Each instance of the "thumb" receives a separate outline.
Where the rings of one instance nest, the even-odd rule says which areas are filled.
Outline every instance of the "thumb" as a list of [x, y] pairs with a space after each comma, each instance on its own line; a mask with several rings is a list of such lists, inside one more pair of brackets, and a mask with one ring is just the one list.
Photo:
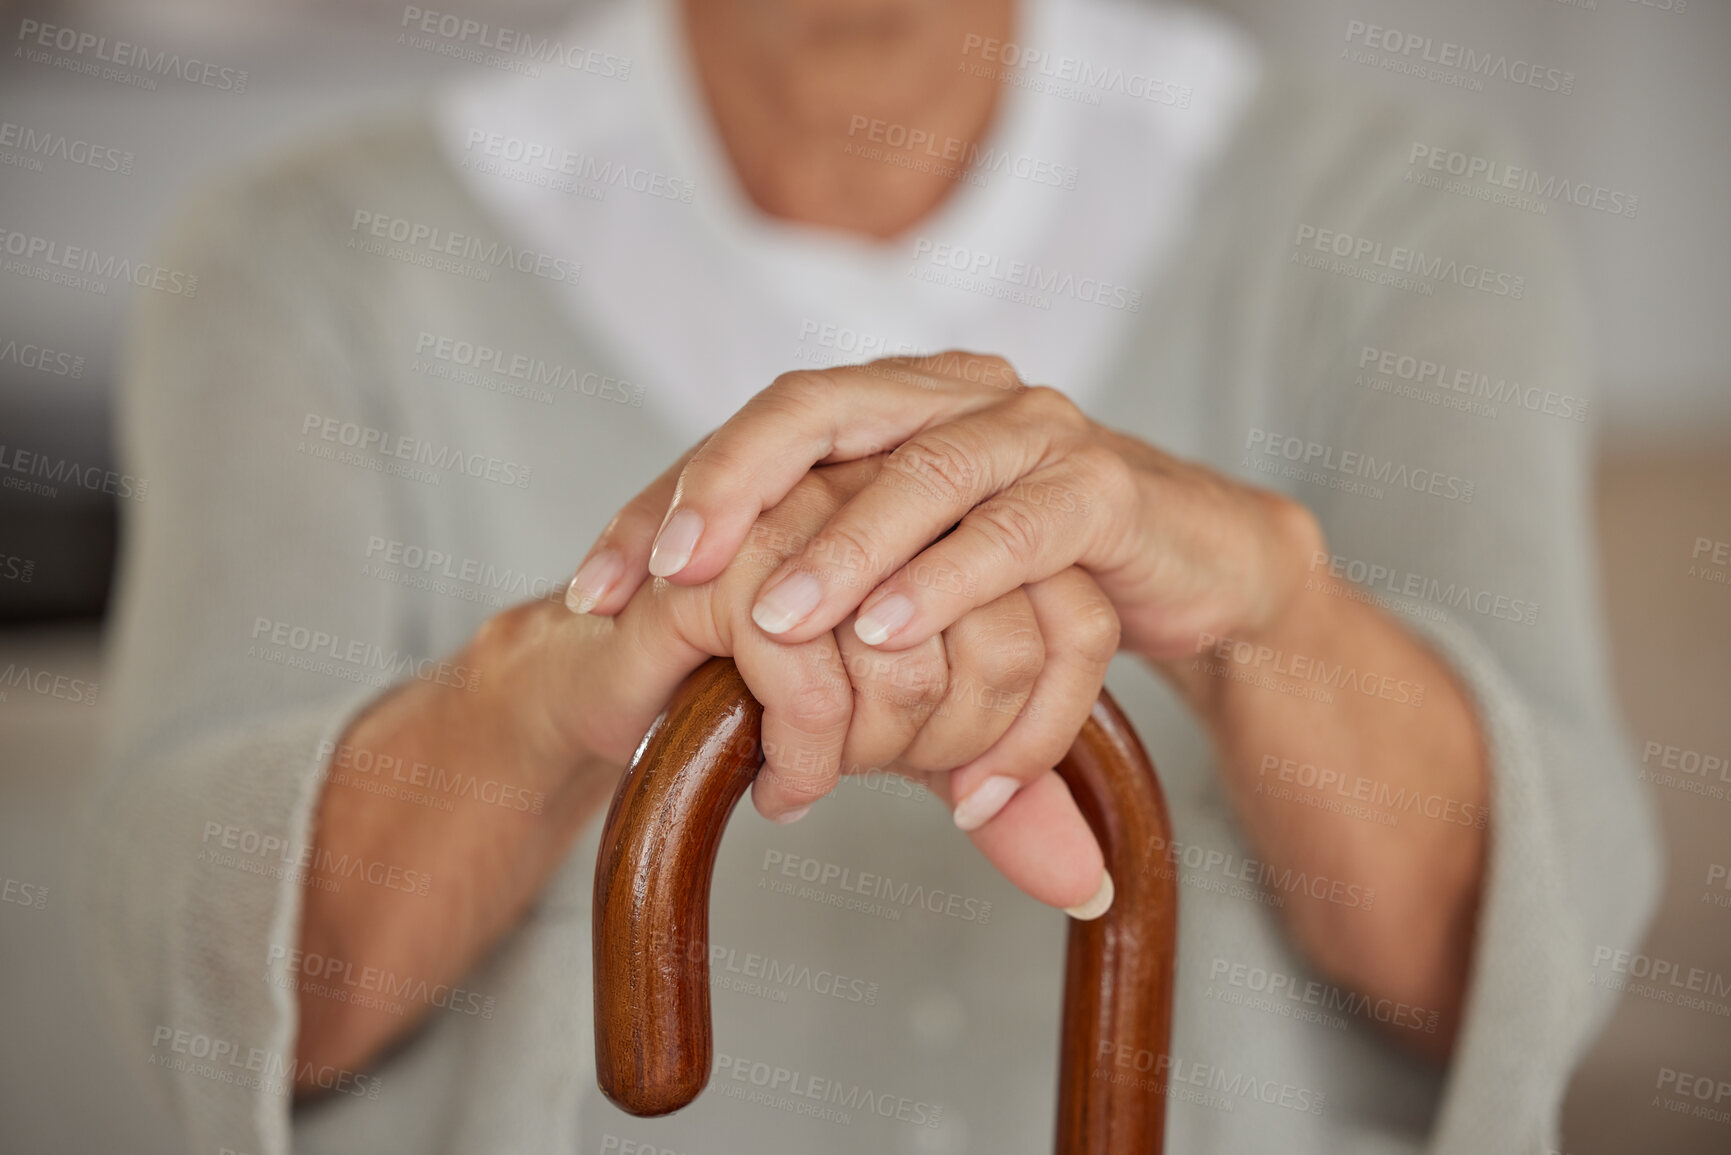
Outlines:
[[679, 476], [702, 442], [682, 455], [621, 509], [604, 529], [574, 573], [566, 593], [566, 606], [575, 613], [611, 616], [620, 612], [647, 578], [653, 543], [675, 494]]
[[[1097, 918], [1111, 906], [1112, 881], [1106, 873], [1103, 853], [1062, 778], [1050, 769], [1021, 788], [995, 817], [967, 837], [1006, 878], [1031, 897], [1083, 919]], [[947, 802], [949, 775], [933, 775], [934, 785]]]

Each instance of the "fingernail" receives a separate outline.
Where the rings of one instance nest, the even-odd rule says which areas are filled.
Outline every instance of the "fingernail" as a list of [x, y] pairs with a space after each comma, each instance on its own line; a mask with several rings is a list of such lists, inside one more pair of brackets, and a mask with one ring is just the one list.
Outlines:
[[780, 634], [796, 625], [814, 610], [822, 599], [823, 587], [811, 574], [795, 571], [779, 582], [759, 598], [752, 610], [752, 618], [759, 627], [771, 634]]
[[813, 807], [809, 804], [783, 813], [775, 817], [772, 821], [784, 825], [795, 823], [807, 815]]
[[601, 551], [585, 561], [576, 572], [566, 591], [566, 605], [574, 614], [588, 614], [618, 580], [623, 571], [623, 558], [611, 549]]
[[648, 568], [653, 576], [668, 577], [677, 573], [688, 564], [704, 527], [702, 516], [691, 509], [681, 509], [673, 513], [656, 538]]
[[891, 594], [876, 603], [873, 607], [856, 618], [854, 629], [860, 640], [870, 645], [879, 645], [888, 640], [892, 633], [908, 623], [914, 614], [915, 606], [908, 598], [900, 594]]
[[973, 831], [984, 825], [997, 815], [1021, 786], [1016, 779], [1001, 775], [991, 775], [956, 805], [953, 814], [955, 825], [963, 831]]
[[1094, 896], [1085, 902], [1077, 906], [1066, 908], [1065, 913], [1080, 921], [1091, 921], [1104, 915], [1112, 905], [1115, 893], [1113, 881], [1109, 871], [1103, 871], [1100, 885]]

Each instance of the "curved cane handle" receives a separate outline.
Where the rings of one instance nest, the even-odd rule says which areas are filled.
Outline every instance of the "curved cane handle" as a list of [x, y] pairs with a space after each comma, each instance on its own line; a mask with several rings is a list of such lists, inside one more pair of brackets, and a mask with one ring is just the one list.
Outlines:
[[[712, 1060], [708, 954], [708, 905], [711, 875], [726, 821], [761, 764], [760, 710], [730, 659], [712, 659], [687, 679], [644, 739], [615, 794], [602, 832], [594, 884], [593, 927], [597, 1077], [604, 1094], [634, 1115], [664, 1115], [693, 1101], [707, 1082]], [[1056, 1151], [1063, 1155], [1159, 1155], [1163, 1141], [1176, 931], [1176, 878], [1171, 872], [1150, 870], [1149, 849], [1169, 846], [1170, 830], [1164, 800], [1152, 767], [1125, 716], [1104, 690], [1059, 770], [1103, 849], [1117, 890], [1111, 910], [1098, 920], [1070, 923], [1062, 1030]]]

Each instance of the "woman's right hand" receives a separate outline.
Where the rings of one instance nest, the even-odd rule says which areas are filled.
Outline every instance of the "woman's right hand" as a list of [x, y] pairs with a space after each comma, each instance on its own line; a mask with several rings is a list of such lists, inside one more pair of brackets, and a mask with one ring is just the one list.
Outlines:
[[[957, 824], [1009, 879], [1034, 898], [1088, 918], [1103, 912], [1110, 898], [1099, 848], [1053, 766], [1064, 756], [1094, 704], [1118, 640], [1118, 621], [1103, 593], [1085, 572], [1072, 568], [983, 604], [919, 646], [889, 652], [860, 643], [850, 619], [804, 643], [788, 643], [765, 633], [749, 617], [754, 590], [789, 557], [802, 552], [838, 508], [878, 477], [884, 460], [878, 456], [812, 469], [778, 505], [760, 514], [743, 549], [718, 577], [693, 587], [656, 580], [639, 587], [616, 617], [576, 616], [587, 625], [569, 634], [576, 644], [601, 647], [607, 657], [566, 660], [577, 685], [565, 701], [607, 704], [605, 708], [560, 710], [571, 744], [624, 760], [682, 679], [711, 655], [732, 655], [747, 686], [762, 704], [765, 765], [753, 784], [758, 811], [777, 821], [794, 821], [835, 786], [839, 775], [882, 767], [928, 778], [933, 792], [955, 804]], [[648, 538], [672, 497], [683, 459], [626, 506], [590, 555]], [[837, 582], [874, 580], [876, 560], [839, 554], [825, 559]], [[582, 608], [582, 570], [572, 584], [572, 609]]]

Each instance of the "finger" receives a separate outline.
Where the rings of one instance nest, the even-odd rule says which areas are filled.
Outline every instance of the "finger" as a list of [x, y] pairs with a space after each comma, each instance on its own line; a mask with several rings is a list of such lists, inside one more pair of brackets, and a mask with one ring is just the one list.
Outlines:
[[798, 644], [782, 644], [748, 629], [736, 632], [734, 658], [745, 683], [763, 707], [761, 738], [765, 760], [752, 785], [752, 798], [760, 814], [775, 822], [790, 823], [804, 816], [813, 804], [833, 790], [839, 775], [842, 751], [853, 709], [853, 692], [843, 671], [834, 634]]
[[1032, 473], [969, 511], [949, 534], [928, 547], [872, 591], [861, 604], [853, 627], [867, 643], [892, 648], [915, 644], [945, 628], [975, 606], [1010, 589], [1039, 582], [1072, 566], [1111, 568], [1132, 547], [1138, 530], [1135, 487], [1127, 466], [1111, 450], [1087, 444], [1067, 454], [1058, 465]]
[[990, 749], [1011, 726], [1039, 675], [1045, 659], [1045, 648], [1028, 593], [1017, 589], [966, 615], [941, 636], [948, 660], [949, 679], [943, 701], [901, 756], [902, 761], [915, 769], [936, 771], [963, 765]]
[[[1060, 775], [1048, 769], [1019, 791], [993, 822], [968, 834], [969, 839], [1005, 877], [1030, 897], [1083, 919], [1097, 918], [1110, 907], [1112, 887], [1101, 848]], [[934, 782], [934, 792], [945, 795], [941, 784]]]
[[[1087, 436], [1088, 421], [1074, 404], [1054, 389], [1030, 388], [999, 404], [923, 430], [893, 449], [875, 479], [852, 497], [799, 554], [785, 563], [766, 583], [753, 610], [753, 619], [766, 631], [791, 640], [803, 640], [832, 627], [861, 604], [860, 575], [835, 560], [857, 559], [873, 568], [865, 576], [867, 589], [913, 557], [978, 505], [1030, 473], [1053, 465]], [[998, 588], [994, 596], [1020, 582]]]
[[946, 697], [949, 683], [949, 664], [943, 637], [934, 637], [922, 645], [893, 653], [874, 650], [845, 628], [833, 631], [853, 694], [853, 712], [842, 754], [842, 774], [859, 773], [887, 765], [908, 748]]
[[986, 752], [954, 771], [950, 780], [956, 826], [965, 831], [975, 831], [995, 820], [1018, 791], [1064, 759], [1096, 701], [1120, 639], [1119, 621], [1110, 601], [1086, 572], [1073, 567], [1025, 589], [1045, 643], [1045, 660], [1025, 706], [1000, 739]]
[[867, 457], [897, 445], [922, 428], [996, 402], [1004, 394], [968, 379], [965, 365], [1001, 366], [996, 375], [1013, 382], [1015, 373], [1001, 359], [951, 353], [965, 368], [958, 377], [937, 371], [943, 358], [883, 360], [872, 365], [788, 372], [755, 396], [710, 438], [684, 469], [652, 552], [651, 572], [687, 585], [709, 580], [728, 564], [759, 512], [776, 504], [813, 465]]
[[684, 454], [621, 509], [607, 525], [576, 570], [566, 592], [566, 605], [572, 612], [610, 616], [622, 610], [647, 577], [652, 543], [664, 512], [675, 490], [680, 472], [702, 443]]
[[[533, 741], [548, 733], [564, 737], [551, 749], [569, 749], [572, 737], [579, 748], [593, 751], [612, 763], [628, 763], [650, 725], [665, 706], [683, 679], [711, 656], [728, 652], [705, 601], [693, 591], [656, 583], [643, 586], [616, 615], [574, 614], [540, 601], [524, 603], [488, 621], [486, 630], [506, 630], [505, 637], [534, 636], [517, 633], [551, 620], [549, 660], [569, 687], [543, 719], [530, 718], [522, 730]], [[509, 679], [538, 678], [540, 667], [509, 666], [503, 675]], [[538, 700], [530, 688], [505, 686], [501, 691], [516, 700]], [[607, 702], [610, 708], [600, 711], [570, 708], [572, 703]]]

